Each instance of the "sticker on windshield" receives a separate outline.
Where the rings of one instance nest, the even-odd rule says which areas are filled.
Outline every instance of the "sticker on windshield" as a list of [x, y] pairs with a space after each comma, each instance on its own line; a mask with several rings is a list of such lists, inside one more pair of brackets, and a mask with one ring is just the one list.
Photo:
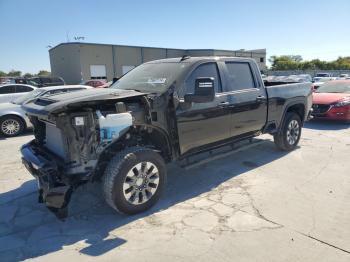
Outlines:
[[148, 79], [147, 83], [154, 84], [164, 84], [166, 82], [166, 78], [151, 78], [149, 79]]

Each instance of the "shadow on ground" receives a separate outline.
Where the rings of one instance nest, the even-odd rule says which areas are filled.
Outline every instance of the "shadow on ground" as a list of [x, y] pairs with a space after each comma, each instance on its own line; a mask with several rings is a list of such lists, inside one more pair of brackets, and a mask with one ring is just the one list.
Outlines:
[[[24, 137], [28, 136], [33, 135], [33, 133], [32, 129], [28, 129], [26, 130], [21, 134], [15, 137]], [[7, 137], [1, 134], [0, 135], [0, 141], [3, 140], [13, 139], [13, 137]]]
[[87, 185], [80, 188], [74, 193], [69, 209], [70, 214], [64, 223], [58, 220], [42, 205], [37, 203], [36, 186], [34, 181], [25, 182], [21, 187], [0, 195], [0, 257], [5, 261], [14, 260], [22, 260], [39, 256], [60, 250], [78, 242], [83, 243], [83, 248], [78, 251], [89, 256], [99, 256], [123, 244], [129, 240], [120, 238], [111, 232], [141, 218], [171, 207], [176, 204], [191, 199], [216, 187], [228, 180], [269, 163], [283, 157], [285, 153], [276, 150], [272, 141], [267, 141], [243, 151], [201, 165], [187, 170], [175, 165], [169, 165], [168, 184], [161, 200], [150, 210], [139, 215], [127, 216], [118, 214], [106, 205], [101, 195], [100, 185], [96, 184]]
[[350, 128], [350, 123], [336, 121], [322, 120], [311, 120], [313, 121], [309, 121], [304, 124], [304, 128], [318, 130], [341, 130]]

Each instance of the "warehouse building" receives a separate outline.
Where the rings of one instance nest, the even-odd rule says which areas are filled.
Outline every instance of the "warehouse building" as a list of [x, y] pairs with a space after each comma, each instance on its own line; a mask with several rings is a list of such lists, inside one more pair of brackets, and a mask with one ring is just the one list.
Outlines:
[[62, 43], [54, 47], [49, 50], [50, 62], [52, 75], [61, 77], [65, 80], [67, 84], [75, 84], [92, 79], [105, 79], [110, 82], [114, 77], [120, 77], [135, 67], [145, 62], [160, 59], [176, 57], [182, 57], [183, 55], [198, 56], [230, 56], [251, 57], [256, 60], [261, 70], [266, 70], [266, 49], [248, 50], [226, 50], [204, 49], [181, 49], [163, 48], [117, 45], [71, 42], [66, 43]]

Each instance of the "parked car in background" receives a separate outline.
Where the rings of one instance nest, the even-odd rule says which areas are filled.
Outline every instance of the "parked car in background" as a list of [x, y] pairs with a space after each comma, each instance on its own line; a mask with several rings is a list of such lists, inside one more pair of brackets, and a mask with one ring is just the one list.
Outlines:
[[0, 86], [0, 103], [9, 102], [15, 100], [15, 99], [25, 95], [30, 92], [36, 89], [36, 87], [34, 86], [23, 84], [6, 84]]
[[0, 134], [8, 137], [16, 136], [20, 134], [27, 128], [32, 127], [31, 123], [28, 118], [25, 114], [21, 107], [24, 104], [32, 101], [40, 97], [47, 97], [53, 95], [76, 91], [92, 88], [88, 86], [78, 85], [68, 85], [64, 86], [59, 86], [38, 88], [31, 92], [8, 103], [0, 103]]
[[275, 83], [279, 82], [282, 83], [297, 83], [312, 82], [312, 78], [311, 75], [305, 74], [299, 74], [301, 75], [297, 75], [279, 76], [269, 76], [262, 79], [266, 82]]
[[113, 83], [113, 81], [110, 81], [101, 86], [98, 87], [100, 88], [109, 88]]
[[340, 74], [338, 78], [337, 77], [338, 80], [347, 79], [350, 77], [349, 74]]
[[341, 120], [350, 121], [350, 80], [337, 80], [331, 81], [325, 83], [316, 90], [313, 94], [313, 110], [312, 115], [316, 118], [334, 120]]
[[28, 78], [26, 83], [40, 88], [42, 87], [53, 86], [58, 86], [65, 85], [65, 81], [60, 77], [48, 76], [38, 76], [36, 77]]
[[83, 84], [96, 88], [103, 88], [102, 86], [106, 85], [106, 81], [104, 80], [89, 80]]
[[301, 74], [296, 76], [301, 80], [303, 80], [298, 82], [312, 82], [312, 78], [310, 74]]
[[316, 73], [315, 77], [332, 77], [332, 74], [330, 73]]
[[313, 82], [313, 86], [314, 90], [316, 90], [325, 83], [329, 81], [331, 81], [335, 79], [331, 77], [332, 78], [320, 77], [314, 77]]

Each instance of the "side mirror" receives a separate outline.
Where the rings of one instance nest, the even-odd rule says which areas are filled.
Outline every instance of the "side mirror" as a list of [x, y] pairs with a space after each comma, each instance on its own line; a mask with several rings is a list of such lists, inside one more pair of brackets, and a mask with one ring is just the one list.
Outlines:
[[214, 78], [210, 77], [200, 77], [195, 80], [195, 87], [194, 94], [186, 94], [184, 97], [185, 102], [192, 103], [192, 102], [199, 103], [204, 103], [213, 101], [215, 96], [215, 93]]

